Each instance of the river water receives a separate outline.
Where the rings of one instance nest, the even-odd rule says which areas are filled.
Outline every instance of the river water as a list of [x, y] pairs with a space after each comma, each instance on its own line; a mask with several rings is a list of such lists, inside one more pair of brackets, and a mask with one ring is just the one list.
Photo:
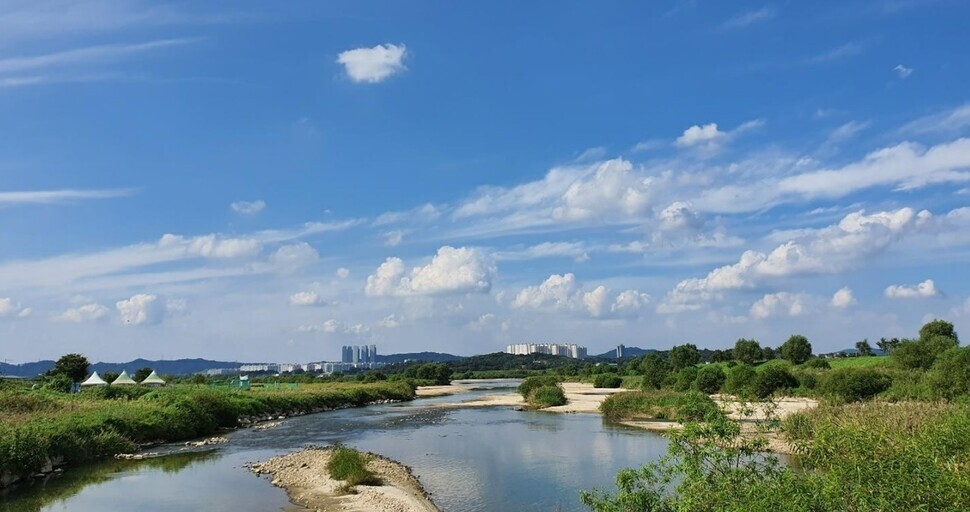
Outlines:
[[473, 381], [474, 391], [443, 397], [419, 399], [412, 402], [343, 410], [287, 419], [278, 427], [264, 431], [242, 430], [230, 434], [230, 443], [205, 452], [179, 453], [179, 447], [164, 447], [175, 454], [146, 461], [114, 461], [69, 469], [66, 474], [0, 496], [0, 512], [68, 511], [73, 512], [100, 512], [125, 509], [141, 512], [184, 511], [238, 512], [243, 511], [302, 511], [290, 503], [284, 492], [246, 470], [242, 465], [302, 448], [308, 444], [325, 445], [337, 442], [384, 455], [410, 466], [435, 501], [445, 512], [566, 512], [587, 510], [578, 500], [580, 489], [612, 488], [616, 471], [658, 459], [666, 450], [666, 439], [654, 433], [607, 423], [599, 415], [546, 413], [539, 411], [516, 411], [509, 407], [469, 408], [441, 408], [440, 404], [460, 402], [486, 394], [510, 391], [518, 381]]

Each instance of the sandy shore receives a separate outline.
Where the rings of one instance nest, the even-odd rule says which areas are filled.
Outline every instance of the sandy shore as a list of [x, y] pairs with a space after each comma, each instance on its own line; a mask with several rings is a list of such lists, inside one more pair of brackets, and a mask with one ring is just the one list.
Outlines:
[[342, 482], [330, 478], [326, 465], [332, 452], [331, 448], [309, 448], [305, 450], [273, 458], [265, 462], [253, 464], [249, 467], [254, 473], [271, 475], [272, 484], [286, 490], [291, 500], [299, 505], [322, 512], [335, 511], [364, 512], [440, 512], [439, 508], [430, 500], [420, 483], [412, 474], [409, 468], [397, 462], [375, 454], [370, 454], [368, 466], [385, 484], [378, 486], [355, 486], [356, 494], [344, 494], [341, 490]]
[[[583, 383], [567, 383], [562, 384], [568, 403], [562, 406], [551, 407], [542, 409], [541, 411], [563, 413], [598, 413], [600, 404], [610, 395], [618, 392], [627, 391], [623, 389], [606, 389], [594, 388], [593, 384]], [[520, 407], [527, 406], [523, 397], [513, 390], [506, 392], [487, 395], [471, 400], [449, 403], [439, 404], [438, 407], [492, 407], [497, 406]]]
[[445, 396], [469, 391], [474, 389], [472, 386], [459, 384], [450, 384], [452, 385], [429, 386], [419, 386], [416, 390], [416, 397], [428, 397]]

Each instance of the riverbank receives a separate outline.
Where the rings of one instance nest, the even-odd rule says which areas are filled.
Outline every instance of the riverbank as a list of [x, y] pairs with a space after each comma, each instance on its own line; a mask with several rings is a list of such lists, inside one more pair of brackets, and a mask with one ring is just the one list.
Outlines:
[[287, 417], [390, 401], [410, 400], [414, 398], [414, 388], [404, 381], [367, 384], [312, 384], [297, 389], [244, 391], [193, 385], [184, 385], [152, 390], [141, 388], [91, 390], [72, 395], [53, 392], [24, 390], [0, 393], [0, 489], [33, 476], [43, 476], [66, 466], [108, 458], [120, 453], [131, 453], [146, 445], [203, 438], [221, 430], [250, 425], [271, 418]]
[[259, 475], [270, 475], [272, 484], [285, 490], [293, 502], [302, 506], [324, 512], [331, 511], [368, 512], [440, 512], [409, 468], [398, 462], [372, 453], [364, 454], [368, 457], [367, 468], [382, 481], [382, 485], [369, 486], [361, 485], [354, 486], [352, 494], [344, 491], [344, 482], [330, 478], [327, 467], [333, 448], [309, 448], [305, 450], [273, 458], [267, 461], [250, 465], [250, 470]]

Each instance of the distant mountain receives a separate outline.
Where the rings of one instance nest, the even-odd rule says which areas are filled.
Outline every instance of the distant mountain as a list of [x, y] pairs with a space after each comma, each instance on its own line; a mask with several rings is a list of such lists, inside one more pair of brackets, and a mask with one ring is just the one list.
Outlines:
[[[137, 359], [126, 363], [111, 363], [99, 362], [91, 365], [91, 370], [101, 373], [108, 371], [119, 373], [124, 370], [133, 373], [141, 368], [148, 367], [163, 375], [189, 375], [209, 369], [222, 368], [236, 368], [246, 363], [218, 361], [201, 359], [153, 360]], [[0, 375], [32, 378], [53, 368], [55, 361], [46, 360], [16, 365], [0, 363]]]
[[[637, 357], [651, 353], [659, 352], [654, 349], [644, 349], [637, 347], [624, 347], [624, 351], [623, 358]], [[614, 349], [609, 351], [592, 357], [607, 359], [616, 359], [616, 350]]]
[[415, 353], [408, 353], [381, 355], [377, 355], [377, 362], [392, 364], [396, 364], [408, 361], [439, 362], [460, 361], [463, 357], [445, 353], [431, 352], [417, 352]]

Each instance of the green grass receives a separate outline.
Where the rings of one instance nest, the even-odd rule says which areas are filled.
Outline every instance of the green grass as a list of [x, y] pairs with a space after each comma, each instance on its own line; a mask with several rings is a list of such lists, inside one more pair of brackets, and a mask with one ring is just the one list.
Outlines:
[[832, 369], [863, 367], [873, 367], [890, 366], [890, 361], [889, 356], [865, 356], [859, 357], [836, 358], [826, 359], [829, 363]]
[[381, 485], [382, 481], [371, 471], [366, 467], [370, 457], [355, 449], [339, 445], [334, 448], [327, 465], [327, 469], [331, 477], [344, 482], [344, 490], [352, 493], [352, 488], [357, 485], [365, 485], [372, 486]]
[[600, 406], [600, 410], [605, 417], [613, 420], [630, 419], [653, 419], [685, 421], [690, 420], [702, 420], [710, 414], [720, 414], [720, 410], [710, 398], [703, 394], [696, 392], [688, 392], [684, 393], [662, 390], [654, 391], [633, 391], [616, 393], [608, 397]]
[[47, 459], [63, 458], [68, 465], [109, 457], [116, 453], [132, 451], [141, 443], [178, 441], [212, 434], [222, 427], [236, 427], [241, 417], [274, 414], [300, 414], [322, 409], [364, 405], [371, 402], [391, 399], [408, 400], [414, 398], [414, 388], [405, 381], [368, 384], [313, 384], [294, 389], [241, 391], [193, 385], [177, 385], [155, 390], [144, 388], [90, 390], [73, 396], [45, 390], [0, 391], [0, 470], [19, 475], [32, 474], [43, 466]]

